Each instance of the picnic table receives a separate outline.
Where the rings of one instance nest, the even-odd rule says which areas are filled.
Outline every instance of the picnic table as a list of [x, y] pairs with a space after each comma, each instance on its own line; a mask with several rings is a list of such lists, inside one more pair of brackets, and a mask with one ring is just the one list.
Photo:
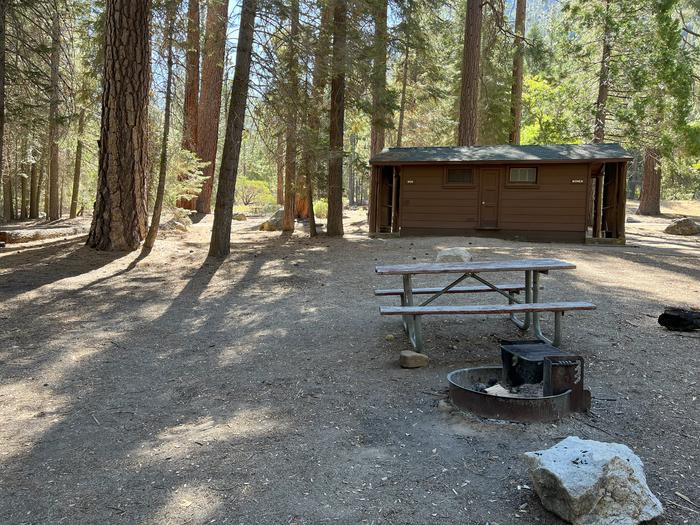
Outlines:
[[[561, 325], [564, 312], [576, 310], [594, 310], [596, 305], [586, 302], [540, 302], [540, 276], [554, 270], [571, 270], [576, 268], [575, 264], [555, 259], [520, 259], [516, 260], [437, 263], [422, 263], [387, 265], [379, 265], [374, 269], [378, 275], [401, 275], [403, 280], [403, 288], [374, 290], [376, 296], [400, 296], [401, 306], [380, 306], [381, 315], [402, 315], [405, 329], [413, 346], [421, 353], [424, 345], [420, 318], [425, 315], [462, 315], [507, 314], [520, 330], [527, 331], [531, 328], [536, 338], [558, 347], [561, 342]], [[444, 294], [492, 293], [501, 294], [508, 300], [508, 304], [470, 305], [430, 305]], [[412, 280], [415, 275], [439, 275], [459, 274], [457, 278], [442, 287], [414, 288]], [[509, 283], [501, 284], [492, 282], [483, 275], [498, 272], [524, 272], [524, 283]], [[552, 341], [543, 334], [539, 314], [545, 312], [554, 313], [554, 336]], [[457, 286], [468, 278], [480, 283], [475, 286]], [[430, 295], [424, 302], [417, 304], [413, 301], [417, 295]], [[524, 300], [517, 298], [523, 290], [525, 294]], [[519, 313], [525, 316], [522, 320], [518, 318]]]

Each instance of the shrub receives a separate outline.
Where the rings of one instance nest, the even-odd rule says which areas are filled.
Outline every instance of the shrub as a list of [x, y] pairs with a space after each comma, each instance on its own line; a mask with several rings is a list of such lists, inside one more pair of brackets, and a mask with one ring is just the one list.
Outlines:
[[328, 204], [326, 199], [319, 199], [314, 202], [314, 214], [316, 218], [320, 218], [325, 219], [328, 215]]

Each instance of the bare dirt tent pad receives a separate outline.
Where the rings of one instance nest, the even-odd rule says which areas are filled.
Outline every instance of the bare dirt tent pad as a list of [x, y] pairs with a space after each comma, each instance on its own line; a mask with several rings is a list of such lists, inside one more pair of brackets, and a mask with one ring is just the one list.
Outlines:
[[588, 238], [607, 239], [624, 243], [625, 180], [627, 162], [631, 161], [631, 155], [617, 144], [597, 144], [593, 145], [573, 145], [389, 148], [370, 159], [372, 170], [372, 196], [370, 202], [370, 234], [394, 232], [406, 235], [482, 235], [512, 237], [535, 240], [584, 242]]

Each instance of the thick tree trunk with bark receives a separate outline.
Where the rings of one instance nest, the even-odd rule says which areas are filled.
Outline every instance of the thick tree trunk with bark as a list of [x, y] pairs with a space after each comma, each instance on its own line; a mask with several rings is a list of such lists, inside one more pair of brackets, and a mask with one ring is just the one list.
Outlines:
[[524, 66], [524, 43], [526, 12], [526, 0], [517, 0], [516, 8], [515, 29], [515, 37], [514, 41], [515, 49], [513, 60], [511, 95], [511, 128], [509, 134], [509, 144], [520, 144], [520, 140], [522, 113], [523, 78]]
[[166, 58], [167, 70], [163, 131], [160, 155], [158, 184], [151, 222], [143, 247], [143, 254], [148, 252], [153, 248], [158, 233], [164, 198], [168, 158], [168, 145], [171, 122], [171, 109], [173, 74], [173, 37], [176, 17], [178, 6], [174, 1], [168, 4], [166, 23], [167, 29], [166, 41], [167, 43], [167, 58]]
[[660, 154], [656, 148], [646, 148], [644, 152], [643, 177], [640, 198], [640, 203], [636, 214], [656, 216], [660, 215], [661, 179], [661, 173], [659, 163]]
[[107, 0], [105, 22], [105, 53], [97, 193], [92, 224], [87, 242], [88, 246], [101, 250], [136, 250], [146, 233], [147, 214], [146, 205], [146, 173], [148, 166], [147, 128], [150, 75], [150, 30], [151, 0]]
[[198, 119], [197, 153], [200, 158], [209, 163], [204, 169], [203, 174], [206, 178], [196, 202], [196, 212], [207, 214], [211, 212], [211, 202], [217, 149], [224, 66], [228, 15], [228, 0], [210, 0], [207, 11], [203, 60], [202, 65], [202, 79]]
[[190, 151], [196, 151], [198, 132], [198, 112], [200, 68], [200, 0], [189, 0], [188, 5], [187, 31], [185, 67], [185, 87], [183, 109], [182, 147]]
[[388, 4], [387, 0], [379, 0], [374, 16], [374, 42], [372, 74], [372, 105], [371, 128], [371, 157], [384, 150], [385, 144], [385, 132], [387, 125], [387, 113], [386, 108], [387, 104], [386, 83], [387, 39], [387, 18]]
[[331, 90], [330, 125], [330, 150], [328, 176], [328, 211], [327, 234], [333, 236], [342, 236], [344, 232], [342, 217], [343, 211], [342, 192], [344, 119], [345, 101], [345, 83], [347, 43], [347, 0], [335, 0], [334, 5], [333, 28], [333, 44]]
[[467, 11], [465, 20], [464, 43], [462, 60], [459, 114], [459, 123], [457, 141], [459, 146], [474, 146], [477, 142], [478, 118], [478, 103], [480, 74], [481, 36], [483, 16], [482, 0], [467, 0]]
[[598, 94], [595, 107], [595, 118], [592, 143], [603, 143], [605, 139], [605, 130], [607, 110], [607, 101], [609, 93], [609, 76], [610, 59], [612, 50], [610, 29], [608, 18], [610, 0], [605, 0], [605, 21], [603, 31], [603, 40], [602, 53], [600, 65]]
[[83, 146], [82, 135], [84, 131], [85, 109], [81, 108], [78, 121], [78, 133], [75, 156], [75, 161], [73, 182], [70, 213], [69, 218], [75, 218], [78, 210], [79, 191], [81, 175], [82, 155]]
[[233, 205], [241, 146], [245, 121], [245, 115], [248, 92], [256, 8], [256, 0], [243, 0], [236, 56], [235, 75], [232, 83], [227, 124], [218, 183], [216, 202], [209, 255], [215, 257], [224, 257], [229, 254]]
[[49, 115], [49, 146], [50, 150], [49, 167], [49, 201], [48, 220], [56, 220], [60, 218], [59, 183], [58, 120], [59, 91], [60, 41], [61, 36], [60, 25], [60, 18], [57, 5], [54, 8], [52, 31], [51, 74], [51, 91]]
[[299, 0], [290, 0], [290, 29], [286, 52], [286, 70], [287, 96], [289, 101], [286, 105], [285, 112], [285, 187], [284, 210], [282, 225], [282, 230], [288, 232], [294, 231], [296, 213], [295, 209], [297, 182], [296, 158], [297, 154], [297, 132], [298, 118], [297, 105], [299, 96], [298, 81], [298, 56], [296, 48], [299, 29]]
[[[185, 67], [185, 87], [183, 107], [182, 148], [193, 152], [197, 152], [199, 90], [200, 72], [200, 0], [189, 0], [188, 5], [187, 31]], [[190, 210], [196, 210], [196, 199], [179, 198], [177, 203], [179, 207]]]

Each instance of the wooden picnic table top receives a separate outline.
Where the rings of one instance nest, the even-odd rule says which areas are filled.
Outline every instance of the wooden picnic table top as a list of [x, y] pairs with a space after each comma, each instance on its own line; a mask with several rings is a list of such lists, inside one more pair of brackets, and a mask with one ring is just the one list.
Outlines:
[[441, 274], [452, 273], [471, 273], [517, 271], [539, 271], [575, 269], [575, 264], [555, 259], [518, 259], [516, 260], [481, 261], [440, 263], [421, 263], [386, 265], [378, 265], [375, 269], [376, 273], [382, 275]]

